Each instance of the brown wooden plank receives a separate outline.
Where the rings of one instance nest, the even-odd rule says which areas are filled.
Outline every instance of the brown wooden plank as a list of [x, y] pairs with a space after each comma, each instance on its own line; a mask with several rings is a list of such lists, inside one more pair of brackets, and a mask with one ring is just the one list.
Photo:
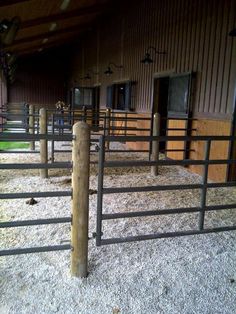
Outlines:
[[0, 7], [9, 6], [16, 4], [22, 3], [24, 2], [28, 2], [31, 0], [1, 0], [0, 3]]
[[86, 15], [98, 13], [102, 12], [108, 6], [104, 6], [100, 4], [96, 5], [95, 5], [78, 9], [50, 15], [24, 21], [21, 24], [21, 28], [26, 28], [34, 26], [41, 24], [56, 22], [60, 21], [61, 20], [84, 16]]
[[64, 29], [59, 30], [51, 32], [48, 32], [44, 33], [29, 37], [25, 37], [18, 40], [15, 40], [12, 45], [7, 46], [7, 48], [15, 49], [18, 45], [23, 44], [28, 42], [31, 43], [34, 41], [40, 40], [41, 39], [55, 37], [55, 36], [67, 34], [70, 35], [70, 33], [75, 33], [76, 35], [80, 34], [80, 33], [91, 29], [91, 26], [89, 25], [82, 25], [78, 24], [78, 25]]

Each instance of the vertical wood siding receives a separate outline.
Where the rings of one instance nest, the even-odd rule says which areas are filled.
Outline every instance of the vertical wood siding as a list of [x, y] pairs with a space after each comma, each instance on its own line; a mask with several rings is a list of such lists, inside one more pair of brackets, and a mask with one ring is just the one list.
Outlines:
[[35, 104], [44, 105], [53, 105], [59, 100], [65, 100], [66, 86], [66, 81], [65, 62], [67, 61], [62, 62], [60, 57], [53, 54], [45, 55], [22, 59], [18, 60], [18, 66], [16, 72], [16, 78], [13, 84], [9, 85], [9, 102], [15, 103], [24, 102]]
[[6, 104], [7, 100], [7, 87], [6, 82], [3, 76], [4, 75], [0, 73], [0, 107], [2, 107]]
[[[0, 69], [0, 112], [2, 111], [2, 107], [6, 104], [7, 100], [7, 85], [4, 77], [2, 72], [1, 71]], [[1, 116], [0, 119], [0, 124], [2, 124], [4, 119]], [[0, 126], [0, 131], [1, 133], [2, 129]]]
[[[137, 111], [151, 111], [152, 107], [153, 87], [153, 80], [154, 74], [161, 74], [167, 72], [180, 73], [192, 71], [196, 73], [196, 79], [193, 108], [194, 113], [200, 116], [229, 118], [233, 108], [233, 98], [236, 81], [235, 45], [235, 39], [227, 35], [229, 31], [236, 26], [236, 0], [191, 0], [167, 0], [163, 1], [151, 0], [142, 0], [129, 7], [105, 20], [97, 29], [89, 34], [80, 46], [75, 47], [72, 62], [72, 70], [70, 76], [70, 84], [75, 77], [80, 78], [90, 68], [99, 69], [100, 75], [95, 77], [90, 81], [79, 81], [78, 85], [90, 86], [101, 83], [101, 105], [106, 106], [106, 86], [115, 82], [129, 79], [137, 82], [135, 100], [135, 107]], [[166, 51], [167, 55], [156, 55], [152, 57], [156, 60], [153, 64], [146, 66], [140, 63], [148, 46], [154, 46], [161, 51]], [[124, 66], [123, 70], [114, 69], [114, 74], [109, 77], [105, 76], [103, 72], [110, 61]]]

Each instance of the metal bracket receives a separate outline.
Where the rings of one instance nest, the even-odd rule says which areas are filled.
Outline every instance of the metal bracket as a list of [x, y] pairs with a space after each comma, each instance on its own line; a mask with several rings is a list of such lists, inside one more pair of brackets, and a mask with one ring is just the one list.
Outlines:
[[99, 152], [101, 148], [98, 144], [95, 144], [95, 148], [94, 146], [96, 152]]
[[[92, 233], [92, 238], [96, 238], [97, 237], [97, 233], [95, 232]], [[101, 232], [101, 237], [103, 234], [103, 232]]]

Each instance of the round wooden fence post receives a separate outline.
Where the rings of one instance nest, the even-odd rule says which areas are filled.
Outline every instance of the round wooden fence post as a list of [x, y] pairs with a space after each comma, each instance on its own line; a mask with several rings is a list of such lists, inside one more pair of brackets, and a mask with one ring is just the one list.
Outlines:
[[89, 176], [90, 154], [90, 128], [86, 122], [82, 121], [73, 125], [73, 134], [72, 159], [73, 164], [72, 181], [72, 218], [71, 241], [72, 248], [71, 259], [71, 272], [72, 276], [81, 277], [86, 277], [88, 273], [87, 267], [88, 261], [88, 234], [89, 200]]
[[[160, 136], [160, 114], [156, 113], [154, 114], [153, 123], [153, 136]], [[154, 161], [158, 161], [159, 159], [159, 141], [153, 141], [152, 144], [152, 156], [151, 160]], [[158, 174], [158, 167], [156, 164], [155, 166], [151, 166], [151, 174], [155, 176], [159, 175]]]
[[[29, 132], [30, 134], [34, 134], [35, 132], [34, 127], [35, 123], [34, 114], [34, 107], [33, 105], [29, 105]], [[30, 150], [35, 150], [35, 141], [31, 141], [30, 144]]]
[[[48, 144], [46, 139], [44, 140], [40, 140], [40, 157], [41, 163], [47, 164], [48, 162]], [[41, 108], [39, 112], [40, 116], [40, 122], [39, 120], [40, 128], [40, 134], [47, 134], [47, 115], [46, 110], [45, 108]], [[43, 178], [48, 178], [48, 169], [40, 169], [40, 177]]]
[[[105, 121], [105, 125], [106, 133], [105, 131], [106, 136], [109, 136], [110, 134], [110, 120], [111, 112], [110, 108], [107, 108], [106, 110]], [[105, 146], [108, 151], [110, 147], [110, 142], [108, 141], [107, 140]]]

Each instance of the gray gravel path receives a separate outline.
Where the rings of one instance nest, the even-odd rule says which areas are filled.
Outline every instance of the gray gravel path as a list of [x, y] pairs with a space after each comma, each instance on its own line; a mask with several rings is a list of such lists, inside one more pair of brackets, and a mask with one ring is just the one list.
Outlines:
[[[112, 245], [103, 247], [96, 247], [93, 239], [89, 244], [89, 277], [83, 280], [70, 277], [70, 252], [56, 252], [24, 255], [0, 258], [0, 314], [65, 313], [94, 314], [160, 314], [190, 314], [197, 313], [236, 314], [236, 232], [225, 232], [225, 233], [156, 240], [134, 243]], [[199, 205], [199, 191], [184, 191], [180, 192], [130, 193], [123, 195], [106, 195], [104, 199], [104, 212], [110, 213], [119, 211], [136, 210], [190, 206]], [[104, 223], [104, 234], [106, 238], [117, 236], [151, 233], [155, 231], [168, 231], [196, 228], [198, 214], [184, 214], [171, 217], [153, 217], [136, 219], [116, 220]], [[108, 171], [105, 177], [105, 186], [121, 186], [199, 182], [200, 177], [180, 167], [169, 168], [161, 167], [159, 176], [155, 178], [150, 175], [148, 168], [132, 170], [128, 169]], [[57, 244], [70, 239], [70, 225], [64, 225], [17, 228], [0, 231], [0, 239], [1, 247], [23, 247], [53, 244]], [[0, 201], [0, 220], [12, 220], [38, 218], [45, 218], [70, 215], [70, 198], [59, 198], [38, 199], [38, 204], [30, 206], [23, 200]], [[23, 173], [19, 171], [1, 171], [0, 188], [2, 192], [19, 191], [45, 191], [70, 189], [70, 185], [64, 182], [71, 176], [68, 170], [52, 170], [50, 179], [44, 181], [38, 177], [38, 171], [29, 170]], [[207, 214], [207, 227], [236, 224], [236, 213], [232, 210]], [[236, 201], [236, 188], [211, 190], [208, 196], [208, 204], [232, 203]], [[38, 160], [39, 156], [35, 155], [28, 156], [0, 155], [1, 162], [26, 162]], [[96, 195], [91, 195], [90, 200], [90, 234], [95, 231], [96, 209]], [[92, 166], [90, 187], [96, 190], [97, 178], [97, 170]], [[56, 160], [67, 160], [70, 155], [63, 154]], [[110, 158], [124, 158], [124, 156], [111, 156]], [[132, 158], [130, 153], [126, 158]]]

